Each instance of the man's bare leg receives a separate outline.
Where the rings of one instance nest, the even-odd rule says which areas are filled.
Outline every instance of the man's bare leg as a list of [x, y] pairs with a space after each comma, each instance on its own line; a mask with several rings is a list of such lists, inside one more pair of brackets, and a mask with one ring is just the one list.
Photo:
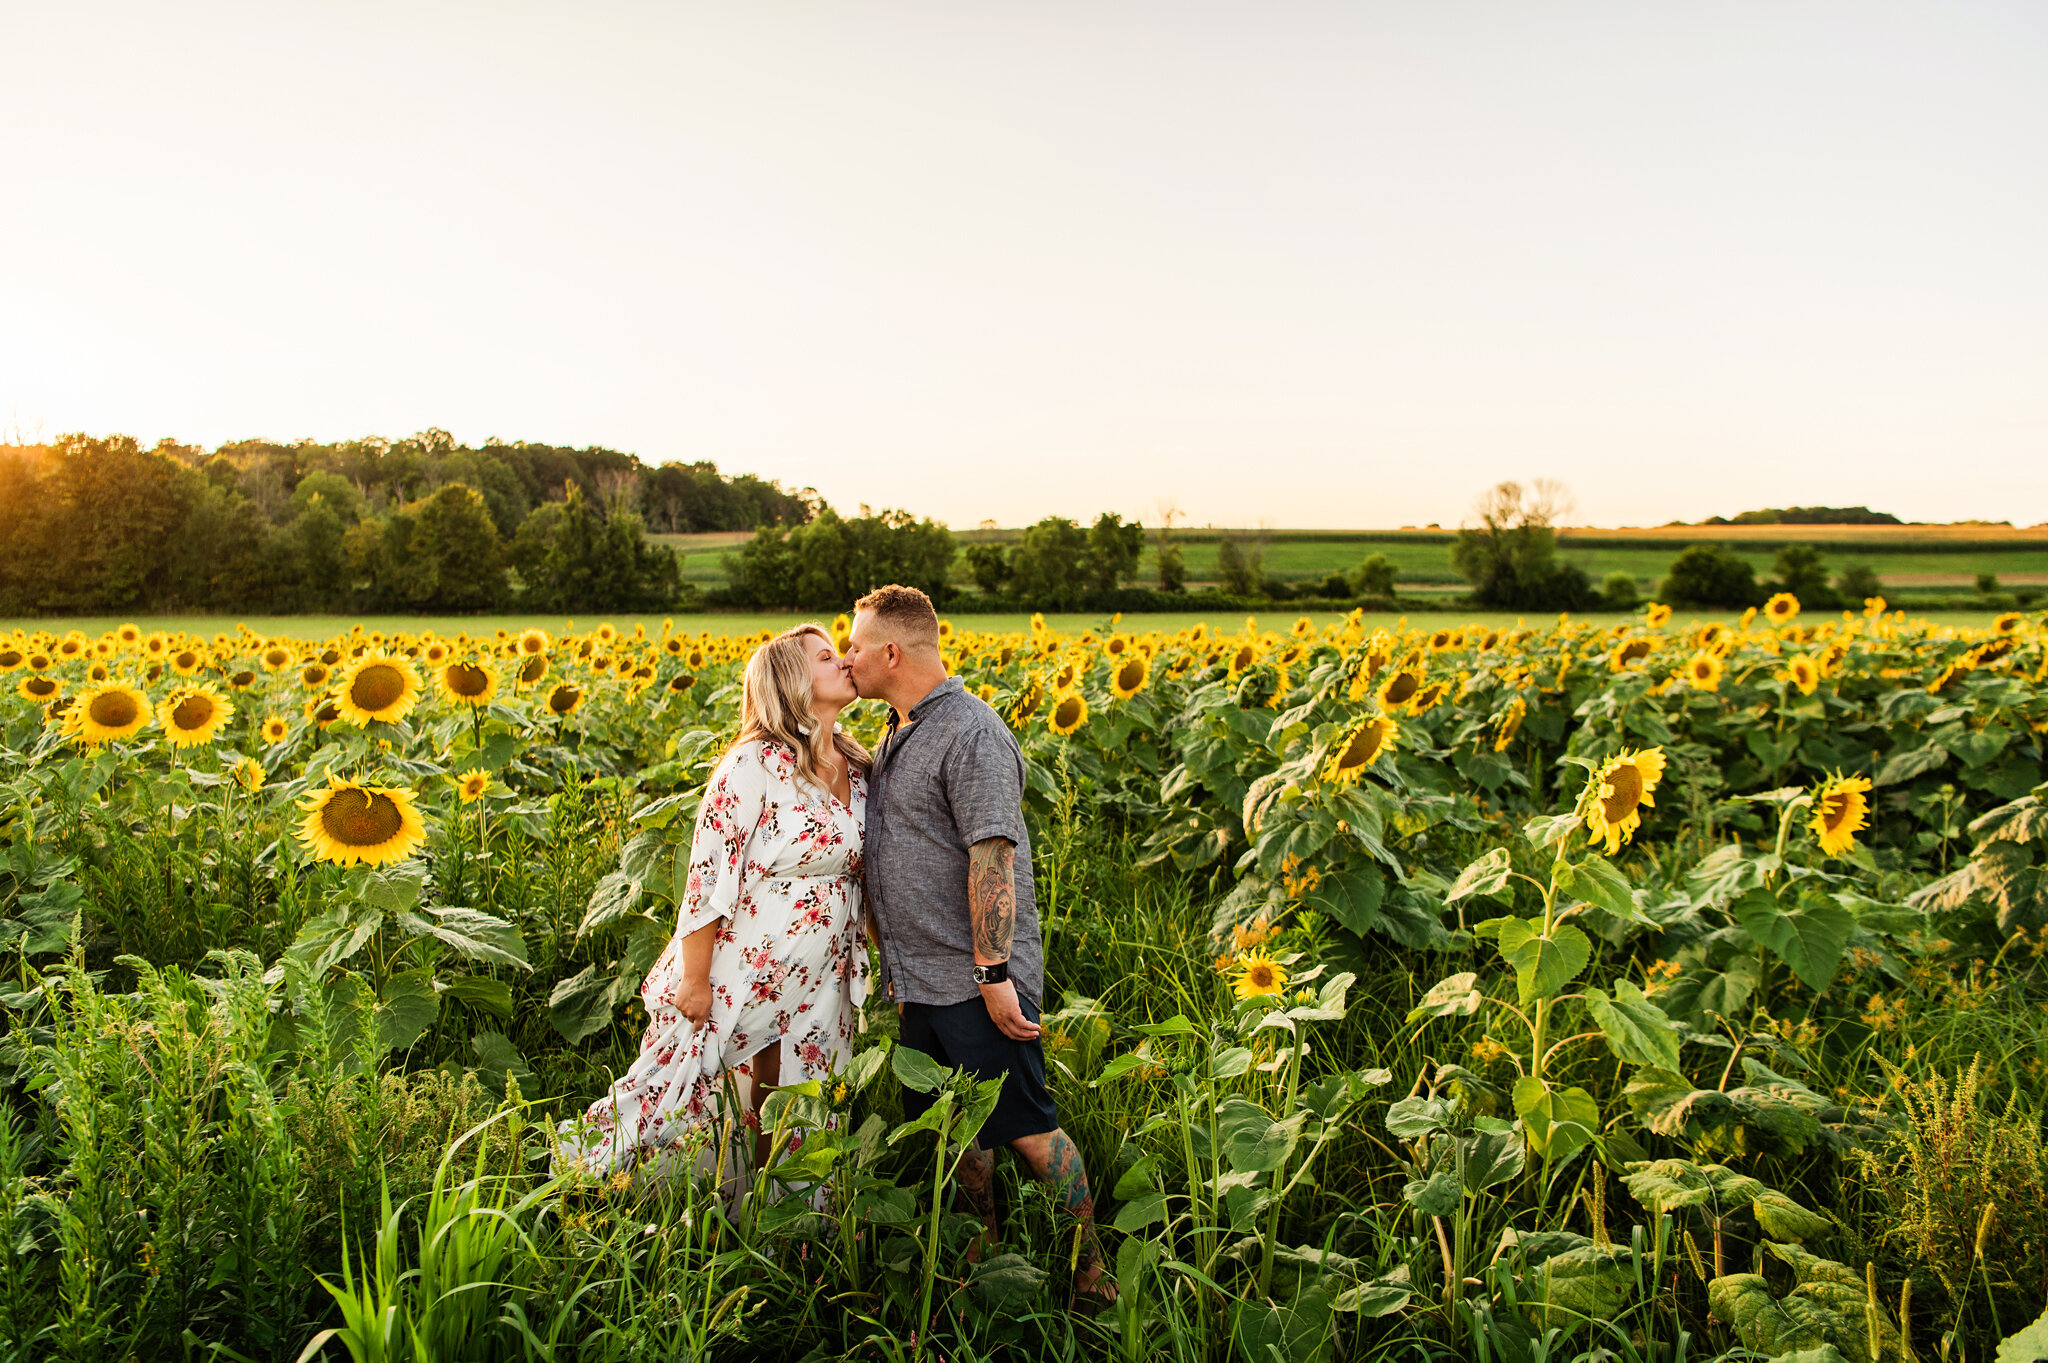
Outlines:
[[956, 1209], [980, 1218], [984, 1227], [969, 1244], [966, 1255], [969, 1264], [975, 1264], [1000, 1252], [999, 1236], [1000, 1230], [996, 1198], [994, 1152], [971, 1146], [961, 1157], [955, 1175]]
[[1107, 1302], [1117, 1299], [1116, 1283], [1104, 1278], [1105, 1266], [1094, 1220], [1094, 1201], [1080, 1150], [1061, 1128], [1051, 1132], [1020, 1137], [1010, 1145], [1027, 1163], [1036, 1178], [1051, 1187], [1058, 1205], [1077, 1219], [1074, 1287], [1077, 1293]]
[[771, 1133], [758, 1119], [770, 1088], [779, 1084], [779, 1056], [781, 1043], [779, 1038], [754, 1055], [751, 1062], [753, 1074], [752, 1110], [756, 1118], [757, 1133], [754, 1140], [755, 1170], [766, 1167], [770, 1155]]

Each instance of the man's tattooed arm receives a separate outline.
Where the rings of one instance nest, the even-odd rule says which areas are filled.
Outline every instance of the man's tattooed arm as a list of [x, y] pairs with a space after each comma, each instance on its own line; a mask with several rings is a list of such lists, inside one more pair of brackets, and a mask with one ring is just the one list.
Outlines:
[[991, 965], [1007, 960], [1011, 953], [1016, 911], [1014, 876], [1015, 848], [1009, 840], [998, 837], [977, 842], [969, 851], [968, 896], [972, 926], [974, 955], [977, 963]]

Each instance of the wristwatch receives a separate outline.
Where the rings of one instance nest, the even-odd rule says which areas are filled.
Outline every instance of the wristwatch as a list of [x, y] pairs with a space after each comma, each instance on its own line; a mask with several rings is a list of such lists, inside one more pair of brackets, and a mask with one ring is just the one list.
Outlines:
[[978, 985], [983, 985], [1004, 982], [1009, 978], [1008, 962], [1004, 961], [990, 965], [975, 964], [972, 973], [973, 981]]

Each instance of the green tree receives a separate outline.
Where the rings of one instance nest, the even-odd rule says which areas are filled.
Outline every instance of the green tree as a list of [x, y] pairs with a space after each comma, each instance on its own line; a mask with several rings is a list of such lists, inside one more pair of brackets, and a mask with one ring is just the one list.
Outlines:
[[1660, 588], [1660, 599], [1673, 604], [1740, 608], [1761, 604], [1762, 594], [1756, 582], [1754, 569], [1748, 562], [1717, 542], [1691, 545], [1674, 559]]
[[1580, 609], [1591, 599], [1591, 583], [1582, 569], [1557, 561], [1554, 522], [1568, 506], [1568, 495], [1562, 485], [1539, 479], [1530, 489], [1512, 481], [1500, 483], [1483, 495], [1474, 507], [1480, 525], [1462, 528], [1452, 549], [1453, 564], [1472, 586], [1476, 603], [1499, 609]]
[[1834, 583], [1835, 591], [1849, 604], [1859, 603], [1868, 598], [1880, 596], [1885, 591], [1877, 570], [1866, 564], [1846, 562], [1836, 576]]
[[1134, 578], [1143, 553], [1145, 538], [1142, 527], [1136, 522], [1127, 524], [1115, 513], [1103, 512], [1089, 531], [1086, 558], [1086, 574], [1089, 585], [1096, 591], [1111, 591]]
[[825, 506], [811, 523], [788, 528], [765, 526], [736, 554], [727, 554], [728, 596], [737, 603], [765, 607], [839, 610], [875, 587], [895, 582], [919, 587], [941, 605], [950, 596], [950, 573], [957, 546], [943, 524], [895, 510], [844, 518]]
[[1185, 591], [1186, 571], [1184, 550], [1177, 542], [1163, 541], [1156, 547], [1155, 560], [1160, 592], [1179, 593]]
[[1379, 600], [1390, 600], [1394, 597], [1398, 566], [1388, 555], [1374, 552], [1349, 571], [1346, 577], [1352, 596]]
[[1798, 597], [1802, 603], [1813, 606], [1832, 606], [1836, 600], [1828, 585], [1828, 576], [1819, 547], [1809, 543], [1789, 543], [1780, 548], [1775, 556], [1773, 570], [1781, 589]]
[[1249, 597], [1253, 595], [1263, 574], [1262, 555], [1255, 550], [1248, 553], [1236, 539], [1226, 537], [1219, 543], [1217, 569], [1219, 585], [1224, 593], [1238, 597]]
[[1090, 585], [1088, 566], [1089, 534], [1068, 518], [1048, 517], [1025, 530], [1019, 542], [1010, 548], [1011, 597], [1035, 609], [1072, 609], [1078, 607]]
[[1006, 547], [1001, 544], [982, 542], [969, 545], [966, 549], [965, 557], [970, 575], [979, 591], [989, 596], [1000, 596], [1010, 577], [1010, 571]]
[[504, 556], [495, 521], [482, 494], [463, 483], [449, 483], [414, 507], [414, 530], [411, 545], [414, 574], [411, 587], [411, 603], [422, 608], [455, 611], [483, 610], [503, 597]]
[[1633, 575], [1625, 571], [1617, 571], [1607, 575], [1602, 584], [1601, 591], [1602, 604], [1613, 610], [1624, 611], [1634, 608], [1638, 600], [1637, 584]]

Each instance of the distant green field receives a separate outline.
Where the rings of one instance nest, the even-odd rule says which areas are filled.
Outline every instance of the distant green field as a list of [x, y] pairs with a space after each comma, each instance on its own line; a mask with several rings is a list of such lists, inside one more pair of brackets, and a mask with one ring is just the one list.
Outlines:
[[[681, 634], [737, 635], [784, 628], [805, 620], [829, 620], [829, 613], [802, 614], [731, 614], [674, 616], [616, 615], [565, 618], [548, 616], [208, 616], [200, 615], [56, 618], [0, 621], [0, 627], [26, 627], [60, 634], [75, 628], [93, 637], [130, 620], [148, 629], [208, 636], [245, 624], [262, 635], [318, 640], [346, 633], [359, 623], [367, 633], [433, 632], [451, 637], [462, 632], [477, 637], [538, 627], [553, 635], [586, 630], [604, 621], [628, 632], [638, 623], [652, 636], [659, 635], [666, 617]], [[1364, 617], [1368, 628], [1395, 628], [1402, 620], [1436, 627], [1470, 624], [1505, 627], [1522, 618], [1511, 613], [1461, 612], [1374, 613]], [[1173, 631], [1202, 620], [1227, 633], [1242, 629], [1248, 616], [1163, 613], [1125, 616], [1119, 628], [1133, 632]], [[945, 616], [962, 631], [1019, 632], [1028, 629], [1029, 614]], [[1050, 627], [1068, 634], [1108, 627], [1109, 616], [1088, 614], [1052, 614], [1045, 617]], [[1929, 612], [1926, 617], [1940, 624], [1976, 628], [1988, 626], [1995, 613], [1987, 612]], [[1261, 629], [1286, 630], [1303, 613], [1275, 610], [1251, 616]], [[1735, 615], [1707, 612], [1676, 617], [1680, 621], [1733, 620]], [[1605, 624], [1635, 617], [1586, 612], [1575, 617]], [[1343, 618], [1339, 613], [1308, 612], [1318, 626]], [[1555, 618], [1541, 613], [1525, 617], [1532, 624]]]
[[[1755, 527], [1775, 532], [1774, 540], [1812, 539], [1831, 573], [1850, 561], [1869, 565], [1894, 594], [1920, 589], [1969, 589], [1978, 573], [1993, 572], [2005, 587], [2048, 585], [2048, 535], [1968, 537], [1915, 532], [1920, 527], [1884, 527], [1891, 533], [1837, 543], [1838, 535], [1802, 534], [1806, 530], [1848, 532], [1861, 527]], [[1264, 573], [1292, 583], [1315, 581], [1351, 568], [1369, 554], [1383, 553], [1397, 564], [1399, 582], [1408, 588], [1460, 588], [1464, 583], [1452, 565], [1448, 532], [1326, 531], [1270, 531], [1262, 544], [1254, 532], [1192, 531], [1180, 537], [1190, 584], [1214, 583], [1221, 535], [1231, 533], [1262, 554]], [[1671, 562], [1689, 543], [1717, 539], [1754, 566], [1760, 579], [1770, 575], [1777, 543], [1747, 543], [1715, 528], [1699, 527], [1696, 532], [1595, 532], [1561, 539], [1561, 555], [1597, 581], [1616, 571], [1628, 572], [1646, 592], [1665, 574]], [[705, 590], [726, 582], [723, 558], [748, 537], [743, 534], [656, 537], [684, 554], [684, 578]], [[1138, 573], [1141, 586], [1156, 582], [1156, 555], [1148, 547]], [[964, 532], [963, 540], [1011, 539], [1017, 531]], [[1593, 544], [1580, 548], [1574, 539], [1591, 539]]]

